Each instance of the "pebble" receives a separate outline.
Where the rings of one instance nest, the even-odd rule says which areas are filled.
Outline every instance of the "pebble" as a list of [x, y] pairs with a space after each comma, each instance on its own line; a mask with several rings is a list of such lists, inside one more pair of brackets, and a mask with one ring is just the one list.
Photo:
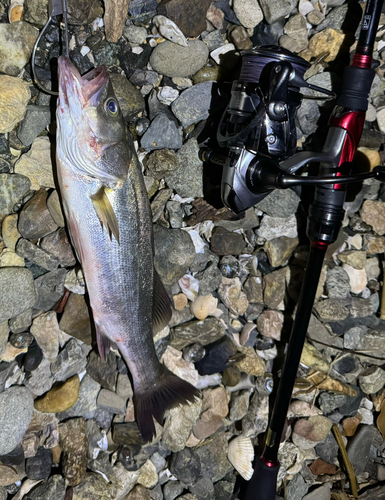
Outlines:
[[355, 474], [358, 475], [364, 471], [368, 461], [372, 461], [376, 458], [375, 449], [380, 447], [383, 443], [383, 439], [379, 431], [375, 427], [367, 425], [362, 425], [347, 445], [347, 450], [349, 459], [354, 469]]
[[190, 40], [187, 47], [182, 47], [167, 40], [161, 44], [157, 45], [151, 54], [150, 61], [152, 68], [159, 73], [169, 77], [187, 77], [194, 74], [203, 67], [207, 60], [208, 56], [208, 49], [206, 45], [199, 40]]
[[309, 419], [299, 419], [294, 426], [292, 436], [293, 443], [301, 449], [307, 449], [312, 448], [324, 440], [329, 433], [333, 422], [327, 418], [320, 415], [309, 417]]
[[28, 479], [34, 480], [39, 481], [37, 480], [45, 479], [49, 477], [51, 473], [51, 469], [53, 461], [52, 453], [50, 449], [46, 449], [41, 447], [42, 448], [38, 448], [36, 455], [33, 457], [26, 459], [25, 466], [26, 472]]
[[172, 455], [169, 467], [172, 474], [180, 481], [188, 486], [192, 486], [196, 484], [201, 473], [201, 461], [197, 451], [195, 451], [189, 448], [186, 448]]
[[349, 295], [350, 291], [350, 281], [349, 276], [345, 269], [341, 267], [335, 267], [327, 271], [326, 282], [326, 288], [330, 299], [344, 299]]
[[287, 218], [277, 217], [271, 217], [265, 214], [261, 222], [260, 227], [256, 231], [256, 235], [267, 240], [270, 240], [284, 236], [286, 236], [289, 238], [296, 238], [298, 234], [297, 231], [297, 224], [296, 217], [293, 215]]
[[162, 441], [165, 446], [173, 452], [177, 452], [183, 450], [185, 447], [192, 429], [200, 415], [202, 406], [202, 400], [198, 399], [194, 403], [177, 407], [170, 410], [165, 422], [162, 438]]
[[2, 230], [2, 236], [5, 247], [11, 250], [15, 251], [16, 244], [18, 240], [21, 236], [17, 228], [18, 220], [18, 214], [13, 214], [6, 216], [2, 223], [1, 232]]
[[263, 279], [264, 293], [264, 302], [267, 307], [271, 309], [282, 309], [284, 297], [285, 297], [286, 285], [288, 270], [287, 268], [283, 268], [278, 270], [271, 273], [265, 275]]
[[178, 128], [174, 120], [169, 118], [165, 113], [159, 113], [152, 122], [150, 126], [141, 138], [141, 146], [145, 149], [149, 151], [156, 149], [161, 149], [165, 148], [174, 149], [178, 149], [182, 147], [182, 139]]
[[10, 24], [0, 24], [0, 45], [2, 48], [2, 54], [0, 57], [0, 71], [10, 76], [17, 77], [29, 60], [31, 56], [34, 45], [39, 33], [37, 29], [29, 23], [20, 21]]
[[378, 367], [373, 366], [368, 368], [361, 373], [358, 379], [361, 388], [365, 394], [373, 394], [377, 392], [383, 388], [385, 384], [385, 371]]
[[60, 352], [55, 362], [51, 364], [51, 371], [56, 381], [64, 381], [73, 376], [84, 371], [86, 364], [86, 360], [87, 350], [83, 350], [81, 345], [75, 338], [71, 338]]
[[146, 165], [147, 170], [150, 175], [159, 180], [167, 177], [174, 172], [179, 169], [179, 162], [178, 158], [176, 154], [173, 150], [167, 149], [154, 150], [149, 156]]
[[[13, 76], [0, 75], [0, 133], [6, 133], [12, 131], [16, 124], [21, 121], [24, 117], [27, 109], [27, 105], [31, 97], [29, 86], [26, 82], [18, 78], [14, 78]], [[1, 39], [2, 35], [1, 31], [8, 25], [1, 24], [0, 33], [0, 44], [2, 44]], [[2, 60], [2, 56], [0, 56], [0, 67], [5, 63]]]
[[40, 399], [35, 401], [34, 405], [37, 410], [44, 413], [57, 413], [66, 411], [74, 405], [78, 399], [79, 395], [79, 387], [80, 383], [78, 375], [74, 375], [62, 384], [56, 385], [43, 397]]
[[34, 282], [37, 294], [37, 300], [33, 306], [36, 309], [42, 311], [48, 311], [60, 300], [64, 293], [64, 284], [67, 272], [66, 269], [57, 269], [36, 278]]
[[80, 295], [76, 293], [71, 293], [66, 303], [60, 322], [60, 329], [64, 332], [76, 338], [89, 345], [92, 343], [91, 326], [89, 311], [83, 295]]
[[0, 220], [1, 220], [12, 212], [14, 207], [30, 189], [30, 183], [27, 177], [23, 175], [0, 173]]
[[260, 333], [266, 337], [272, 338], [280, 341], [281, 336], [281, 332], [283, 327], [284, 317], [282, 313], [278, 311], [267, 310], [258, 316], [257, 321], [257, 327]]
[[99, 393], [97, 399], [97, 404], [99, 408], [107, 409], [115, 414], [125, 414], [126, 410], [126, 400], [118, 395], [114, 392], [103, 388]]
[[263, 374], [265, 369], [265, 363], [262, 358], [258, 355], [252, 347], [244, 347], [241, 352], [245, 356], [239, 360], [235, 364], [241, 371], [250, 375], [259, 376]]
[[158, 7], [157, 13], [166, 17], [175, 22], [186, 37], [198, 37], [206, 27], [206, 17], [207, 11], [211, 4], [210, 0], [202, 0], [198, 5], [192, 0], [170, 0], [170, 1]]
[[49, 361], [43, 357], [43, 353], [36, 343], [30, 346], [24, 360], [24, 368], [26, 372], [30, 372], [30, 375], [25, 379], [24, 383], [35, 396], [41, 396], [51, 389], [54, 382], [51, 372]]
[[184, 198], [189, 197], [199, 197], [203, 196], [203, 184], [202, 179], [203, 165], [199, 157], [199, 147], [196, 139], [189, 139], [182, 146], [177, 153], [177, 156], [180, 167], [172, 174], [166, 178], [167, 185], [171, 188], [175, 190], [178, 194]]
[[329, 322], [330, 321], [342, 321], [347, 318], [349, 314], [348, 310], [342, 302], [338, 302], [334, 300], [329, 299], [325, 299], [316, 303], [314, 306], [315, 310], [321, 321]]
[[41, 188], [55, 188], [55, 184], [53, 174], [51, 156], [51, 145], [48, 137], [37, 137], [32, 144], [31, 149], [26, 153], [22, 155], [15, 165], [15, 173], [28, 177], [31, 183], [31, 189], [37, 191]]
[[60, 229], [44, 237], [40, 243], [41, 248], [45, 251], [50, 254], [58, 260], [61, 266], [66, 267], [73, 267], [76, 263], [76, 259], [74, 254], [66, 231], [64, 228], [60, 228]]
[[25, 263], [23, 258], [18, 255], [13, 251], [11, 249], [5, 248], [4, 249], [0, 255], [0, 267], [24, 267]]
[[140, 475], [138, 478], [138, 484], [139, 484], [147, 488], [153, 488], [158, 482], [158, 475], [155, 466], [151, 460], [147, 460], [147, 461], [140, 469]]
[[30, 146], [39, 134], [40, 135], [51, 122], [51, 110], [49, 106], [28, 105], [23, 119], [19, 125], [17, 131], [17, 135], [20, 141], [26, 146]]
[[298, 238], [289, 238], [284, 236], [279, 238], [275, 238], [265, 243], [264, 249], [268, 257], [270, 263], [272, 267], [279, 267], [285, 264], [290, 257], [297, 246], [299, 242]]
[[65, 225], [64, 217], [62, 211], [58, 193], [55, 189], [54, 189], [48, 197], [47, 202], [47, 207], [49, 211], [52, 218], [56, 224], [56, 225], [60, 227], [64, 227]]
[[21, 441], [31, 421], [33, 408], [33, 397], [30, 391], [24, 387], [13, 386], [0, 393], [0, 455], [4, 455], [12, 451]]
[[385, 234], [385, 211], [383, 202], [379, 201], [366, 200], [363, 204], [360, 213], [362, 220], [368, 224], [372, 226], [373, 230], [379, 235]]
[[330, 500], [331, 496], [330, 485], [327, 483], [314, 489], [309, 493], [304, 496], [302, 500]]
[[77, 401], [68, 409], [62, 413], [58, 413], [58, 417], [61, 421], [71, 417], [78, 417], [91, 418], [97, 409], [97, 397], [101, 388], [100, 384], [94, 381], [92, 377], [87, 373], [82, 380], [79, 388]]
[[208, 118], [209, 114], [210, 105], [212, 97], [212, 82], [206, 81], [205, 82], [199, 83], [183, 91], [179, 97], [173, 102], [171, 107], [174, 114], [185, 128], [192, 124], [205, 119]]
[[129, 4], [129, 0], [119, 0], [119, 1], [106, 5], [103, 19], [105, 27], [106, 39], [110, 42], [116, 43], [122, 35], [123, 29], [125, 25], [125, 19], [122, 13], [127, 13]]
[[359, 270], [347, 264], [343, 264], [343, 268], [349, 276], [350, 288], [353, 293], [357, 294], [362, 293], [366, 286], [368, 281], [365, 269], [361, 269]]
[[240, 278], [232, 278], [232, 279], [223, 277], [222, 282], [218, 289], [218, 295], [227, 308], [228, 307], [233, 314], [239, 315], [243, 315], [246, 311], [249, 304], [245, 293], [240, 289], [242, 288]]
[[20, 238], [17, 243], [16, 248], [16, 253], [21, 257], [35, 264], [41, 268], [52, 271], [58, 268], [59, 262], [57, 258], [46, 252], [39, 247], [28, 240], [23, 238]]
[[0, 289], [7, 290], [7, 294], [2, 294], [0, 298], [0, 323], [1, 323], [22, 313], [28, 309], [34, 306], [37, 296], [32, 274], [28, 269], [16, 267], [10, 267], [6, 268], [0, 268]]
[[[237, 351], [237, 349], [233, 341], [227, 336], [225, 335], [215, 342], [206, 346], [206, 348], [201, 359], [192, 359], [200, 375], [209, 375], [223, 371], [227, 368], [229, 360]], [[199, 343], [195, 345], [201, 346]]]
[[256, 0], [234, 0], [233, 6], [234, 12], [237, 17], [241, 23], [245, 28], [254, 28], [261, 22], [263, 18], [263, 14], [259, 4]]
[[43, 498], [46, 500], [64, 500], [65, 496], [66, 490], [64, 479], [61, 475], [55, 474], [35, 487], [25, 496], [25, 500], [39, 500]]
[[85, 475], [87, 466], [87, 451], [86, 422], [81, 418], [75, 418], [59, 424], [59, 437], [63, 455], [62, 458], [62, 470], [67, 483], [70, 486], [75, 486], [79, 484]]
[[52, 363], [56, 361], [59, 349], [59, 338], [60, 332], [56, 314], [54, 311], [50, 311], [41, 315], [34, 319], [31, 329], [31, 332], [42, 350], [46, 358]]
[[214, 483], [219, 480], [224, 478], [228, 472], [233, 468], [227, 458], [228, 442], [224, 432], [218, 432], [214, 440], [209, 441], [201, 446], [197, 448], [196, 452], [200, 459], [202, 477], [209, 477]]

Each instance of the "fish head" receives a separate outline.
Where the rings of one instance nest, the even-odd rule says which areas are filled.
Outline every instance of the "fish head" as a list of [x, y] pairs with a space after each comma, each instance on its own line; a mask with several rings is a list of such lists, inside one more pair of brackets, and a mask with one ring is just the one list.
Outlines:
[[112, 87], [107, 70], [104, 66], [100, 66], [81, 76], [79, 72], [67, 57], [61, 56], [58, 61], [59, 79], [59, 94], [57, 110], [57, 139], [59, 151], [58, 156], [64, 156], [66, 161], [70, 163], [72, 168], [86, 175], [97, 179], [109, 187], [114, 187], [123, 183], [127, 173], [132, 154], [124, 119]]

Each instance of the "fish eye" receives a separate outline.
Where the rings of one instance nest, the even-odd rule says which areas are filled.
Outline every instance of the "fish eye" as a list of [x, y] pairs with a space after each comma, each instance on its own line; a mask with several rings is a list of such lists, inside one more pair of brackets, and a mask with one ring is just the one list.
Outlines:
[[119, 109], [118, 104], [115, 99], [111, 98], [108, 98], [105, 102], [104, 107], [107, 113], [112, 116], [116, 116], [118, 113]]

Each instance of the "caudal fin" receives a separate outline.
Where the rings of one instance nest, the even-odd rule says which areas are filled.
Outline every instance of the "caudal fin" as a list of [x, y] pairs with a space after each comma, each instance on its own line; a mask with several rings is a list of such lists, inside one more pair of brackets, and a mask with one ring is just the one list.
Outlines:
[[135, 402], [136, 420], [143, 438], [147, 442], [153, 438], [156, 432], [153, 417], [162, 425], [163, 421], [165, 410], [190, 402], [194, 402], [200, 393], [193, 385], [178, 377], [164, 366], [164, 371], [153, 386], [145, 391], [135, 390]]

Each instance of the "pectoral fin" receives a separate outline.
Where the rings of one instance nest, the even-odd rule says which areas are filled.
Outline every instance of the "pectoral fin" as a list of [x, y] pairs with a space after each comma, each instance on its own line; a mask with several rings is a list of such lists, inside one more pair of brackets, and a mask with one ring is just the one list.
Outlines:
[[105, 189], [106, 189], [103, 185], [96, 194], [91, 196], [92, 203], [96, 213], [100, 221], [105, 227], [112, 241], [112, 234], [119, 244], [119, 230], [118, 221], [115, 214], [112, 206], [106, 194]]

